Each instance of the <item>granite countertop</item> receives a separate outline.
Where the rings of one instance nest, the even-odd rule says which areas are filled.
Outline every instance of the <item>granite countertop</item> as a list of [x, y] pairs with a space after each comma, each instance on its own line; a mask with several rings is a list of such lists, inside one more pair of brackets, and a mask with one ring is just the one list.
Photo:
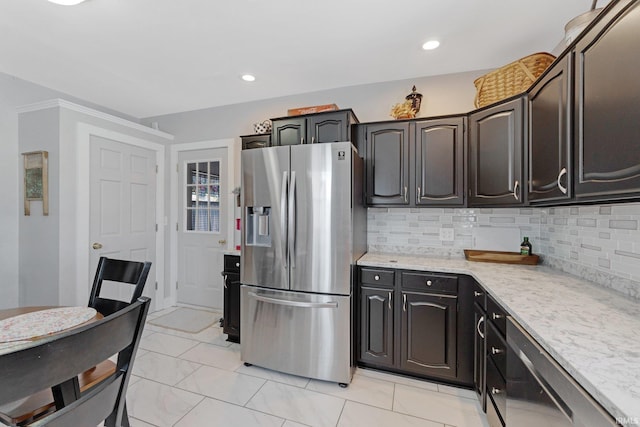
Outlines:
[[607, 410], [615, 417], [625, 417], [636, 422], [640, 419], [640, 302], [582, 279], [542, 266], [528, 266], [488, 263], [470, 262], [462, 258], [452, 258], [375, 253], [367, 253], [358, 261], [358, 265], [366, 266], [466, 274], [475, 278], [556, 360], [580, 384]]

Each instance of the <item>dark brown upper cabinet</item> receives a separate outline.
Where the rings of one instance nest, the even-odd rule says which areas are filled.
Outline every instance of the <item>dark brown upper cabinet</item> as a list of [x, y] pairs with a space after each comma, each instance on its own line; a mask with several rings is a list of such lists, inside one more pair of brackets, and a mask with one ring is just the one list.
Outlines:
[[575, 103], [574, 107], [575, 151], [575, 193], [577, 201], [611, 201], [638, 198], [640, 194], [640, 81], [637, 74], [640, 69], [640, 37], [638, 33], [640, 26], [640, 1], [623, 0], [607, 7], [605, 15], [575, 44]]
[[258, 134], [241, 136], [242, 148], [243, 150], [248, 149], [262, 148], [271, 146], [271, 133], [265, 134]]
[[366, 200], [369, 206], [464, 206], [464, 149], [465, 145], [464, 130], [465, 116], [456, 116], [448, 118], [438, 118], [426, 120], [383, 122], [358, 127], [358, 147], [364, 147], [366, 163]]
[[469, 197], [468, 202], [470, 206], [518, 206], [523, 204], [525, 191], [523, 187], [523, 154], [525, 129], [524, 112], [524, 95], [474, 112], [469, 117]]
[[419, 121], [415, 122], [415, 139], [411, 147], [415, 147], [413, 176], [411, 190], [415, 197], [415, 206], [434, 206], [438, 205], [455, 206], [464, 206], [464, 183], [465, 179], [464, 150], [464, 132], [465, 118], [459, 116], [450, 118]]
[[529, 91], [528, 104], [529, 123], [528, 166], [528, 199], [531, 204], [556, 203], [570, 200], [572, 196], [572, 184], [573, 178], [571, 132], [571, 97], [572, 83], [571, 56], [567, 56], [555, 63], [534, 85]]
[[348, 109], [291, 117], [285, 117], [272, 119], [272, 146], [278, 146], [317, 143], [351, 141], [351, 124], [359, 123], [352, 110]]
[[367, 125], [364, 131], [366, 157], [366, 204], [371, 205], [409, 205], [409, 122], [388, 122], [384, 123]]

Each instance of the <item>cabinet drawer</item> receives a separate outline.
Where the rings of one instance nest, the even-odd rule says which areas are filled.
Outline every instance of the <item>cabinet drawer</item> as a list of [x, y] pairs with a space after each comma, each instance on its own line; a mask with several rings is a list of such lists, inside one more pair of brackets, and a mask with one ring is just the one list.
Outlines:
[[425, 292], [430, 292], [453, 294], [457, 294], [458, 290], [458, 278], [455, 276], [449, 276], [431, 273], [411, 272], [402, 272], [401, 277], [402, 289], [408, 289], [417, 290]]
[[240, 273], [240, 256], [232, 255], [225, 255], [224, 258], [224, 271], [228, 273]]
[[487, 317], [489, 321], [493, 323], [503, 336], [507, 335], [506, 334], [506, 313], [497, 303], [490, 295], [486, 297], [487, 303]]
[[506, 342], [493, 324], [489, 321], [487, 329], [487, 351], [488, 357], [492, 359], [496, 367], [503, 378], [506, 378], [507, 349]]
[[361, 281], [363, 284], [367, 284], [387, 286], [394, 286], [395, 270], [388, 270], [368, 268], [361, 268]]
[[489, 411], [490, 405], [490, 401], [494, 403], [498, 413], [503, 420], [506, 414], [506, 402], [507, 398], [506, 393], [506, 383], [502, 376], [501, 376], [491, 358], [487, 358], [487, 364], [486, 368], [487, 376], [486, 382], [487, 392], [487, 396], [491, 398], [487, 400], [487, 411]]
[[473, 283], [473, 294], [474, 302], [478, 305], [484, 310], [486, 311], [486, 292], [482, 286], [474, 280]]

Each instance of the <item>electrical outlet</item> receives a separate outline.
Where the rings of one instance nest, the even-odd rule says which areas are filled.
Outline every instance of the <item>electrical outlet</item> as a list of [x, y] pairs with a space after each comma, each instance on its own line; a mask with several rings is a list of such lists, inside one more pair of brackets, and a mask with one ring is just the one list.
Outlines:
[[440, 228], [439, 231], [439, 235], [440, 241], [454, 241], [455, 236], [454, 229], [452, 228]]

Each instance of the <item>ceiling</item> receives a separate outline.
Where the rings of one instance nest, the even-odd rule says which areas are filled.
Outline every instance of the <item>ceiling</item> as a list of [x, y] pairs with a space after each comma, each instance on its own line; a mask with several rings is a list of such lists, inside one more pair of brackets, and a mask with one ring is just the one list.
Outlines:
[[[137, 118], [147, 117], [347, 86], [499, 67], [527, 54], [554, 49], [564, 37], [564, 25], [572, 18], [590, 9], [591, 0], [324, 0], [90, 0], [77, 6], [59, 6], [44, 0], [3, 0], [0, 7], [0, 71]], [[441, 41], [441, 47], [433, 51], [423, 51], [420, 46], [432, 37]], [[251, 72], [257, 79], [252, 83], [241, 81], [240, 75]]]

